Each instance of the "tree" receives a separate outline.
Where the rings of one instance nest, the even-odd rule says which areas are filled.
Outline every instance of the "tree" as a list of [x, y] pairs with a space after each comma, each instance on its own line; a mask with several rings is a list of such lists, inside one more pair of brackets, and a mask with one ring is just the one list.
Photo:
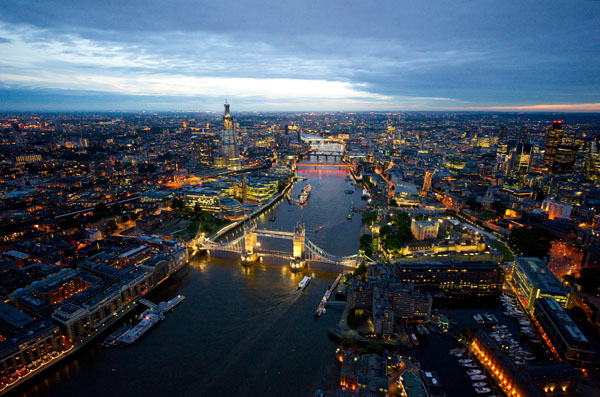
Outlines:
[[180, 210], [184, 208], [184, 202], [182, 198], [174, 198], [172, 201], [171, 207], [176, 210]]
[[364, 252], [366, 256], [371, 257], [372, 257], [373, 253], [372, 236], [370, 235], [364, 235], [360, 237], [359, 249]]
[[502, 217], [505, 213], [507, 209], [507, 208], [503, 203], [498, 200], [496, 200], [491, 204], [491, 208], [495, 211], [498, 216]]
[[367, 266], [363, 263], [361, 263], [354, 272], [354, 275], [360, 277], [366, 276], [367, 272]]
[[376, 220], [377, 222], [378, 215], [377, 211], [372, 211], [368, 212], [364, 212], [362, 215], [362, 223], [368, 225], [372, 225]]
[[586, 267], [581, 270], [581, 276], [577, 279], [578, 283], [583, 287], [584, 292], [595, 295], [599, 292], [600, 286], [600, 270], [594, 268], [590, 268]]
[[521, 227], [512, 230], [509, 236], [509, 240], [516, 249], [520, 256], [543, 258], [548, 255], [552, 241], [552, 237], [548, 231], [538, 226], [534, 226], [532, 227]]
[[115, 220], [110, 220], [107, 225], [107, 227], [109, 234], [110, 234], [114, 233], [117, 229], [117, 224]]
[[477, 210], [481, 209], [482, 205], [476, 200], [476, 196], [475, 195], [471, 195], [468, 199], [466, 203], [467, 207], [472, 210]]

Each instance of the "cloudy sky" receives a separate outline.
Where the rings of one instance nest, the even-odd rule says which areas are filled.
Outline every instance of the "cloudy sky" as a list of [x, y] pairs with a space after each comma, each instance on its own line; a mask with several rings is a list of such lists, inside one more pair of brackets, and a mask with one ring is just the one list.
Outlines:
[[190, 0], [4, 0], [0, 2], [0, 110], [220, 110], [227, 95], [233, 110], [418, 110], [463, 109], [600, 111], [600, 0], [422, 0], [408, 1], [362, 0], [258, 1]]

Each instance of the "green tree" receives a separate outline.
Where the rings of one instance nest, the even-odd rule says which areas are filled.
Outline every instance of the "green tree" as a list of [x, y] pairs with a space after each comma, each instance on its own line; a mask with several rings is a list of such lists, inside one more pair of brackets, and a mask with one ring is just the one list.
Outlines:
[[368, 225], [372, 225], [376, 220], [377, 222], [378, 215], [377, 211], [372, 211], [368, 212], [364, 212], [362, 215], [362, 223]]
[[521, 256], [542, 258], [548, 255], [552, 241], [552, 237], [548, 231], [538, 226], [531, 227], [521, 227], [512, 230], [509, 236], [509, 240]]
[[371, 257], [373, 256], [373, 252], [372, 237], [371, 235], [364, 235], [360, 237], [359, 249], [364, 252], [366, 256]]

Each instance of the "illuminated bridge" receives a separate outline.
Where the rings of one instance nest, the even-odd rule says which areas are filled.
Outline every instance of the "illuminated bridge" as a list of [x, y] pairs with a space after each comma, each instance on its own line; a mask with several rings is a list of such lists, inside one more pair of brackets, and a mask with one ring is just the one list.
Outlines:
[[327, 167], [325, 166], [332, 167], [352, 167], [352, 164], [342, 163], [296, 163], [297, 168], [298, 167]]
[[[304, 225], [298, 222], [293, 232], [288, 232], [260, 229], [256, 229], [256, 224], [253, 222], [247, 222], [244, 226], [244, 233], [239, 237], [233, 240], [221, 243], [206, 239], [200, 243], [199, 249], [209, 251], [221, 251], [239, 253], [241, 256], [254, 253], [260, 256], [270, 256], [290, 260], [304, 260], [309, 263], [313, 262], [324, 263], [348, 267], [356, 267], [359, 263], [361, 259], [358, 254], [347, 256], [338, 256], [328, 253], [306, 238]], [[292, 252], [288, 252], [262, 249], [257, 240], [258, 237], [277, 238], [287, 240], [291, 240], [293, 244]]]

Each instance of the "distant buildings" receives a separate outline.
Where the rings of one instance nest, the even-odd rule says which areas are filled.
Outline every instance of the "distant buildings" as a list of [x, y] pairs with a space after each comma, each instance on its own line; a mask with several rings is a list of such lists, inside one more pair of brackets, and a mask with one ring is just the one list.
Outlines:
[[551, 200], [544, 200], [541, 207], [542, 211], [548, 214], [548, 219], [552, 220], [555, 219], [569, 219], [572, 210], [572, 206], [570, 205]]

